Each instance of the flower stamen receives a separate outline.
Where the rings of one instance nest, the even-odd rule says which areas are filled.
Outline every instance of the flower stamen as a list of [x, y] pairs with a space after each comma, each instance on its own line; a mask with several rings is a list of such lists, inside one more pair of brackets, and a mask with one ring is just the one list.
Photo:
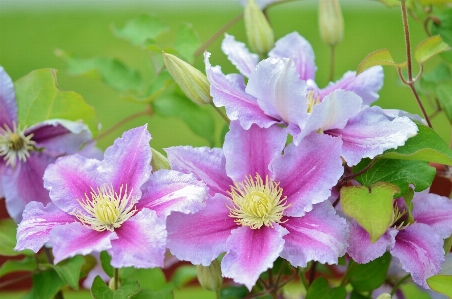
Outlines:
[[6, 124], [4, 124], [4, 127], [0, 127], [0, 156], [3, 156], [3, 160], [6, 160], [6, 165], [11, 165], [13, 168], [20, 161], [26, 162], [30, 155], [29, 151], [33, 150], [36, 143], [32, 140], [33, 134], [25, 135], [25, 128], [21, 130], [19, 126], [14, 123], [12, 129]]
[[307, 93], [306, 97], [307, 101], [307, 107], [308, 105], [307, 111], [308, 113], [312, 113], [312, 111], [315, 105], [319, 103], [320, 103], [320, 95], [314, 90], [309, 90]]

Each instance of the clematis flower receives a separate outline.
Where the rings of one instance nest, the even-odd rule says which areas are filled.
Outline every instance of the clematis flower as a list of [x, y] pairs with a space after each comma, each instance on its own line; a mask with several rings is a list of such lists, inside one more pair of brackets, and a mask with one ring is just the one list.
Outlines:
[[[284, 149], [287, 135], [284, 130], [275, 125], [265, 130], [253, 124], [249, 130], [245, 130], [236, 122], [231, 122], [230, 130], [226, 135], [223, 150], [218, 148], [194, 148], [186, 146], [173, 147], [166, 150], [172, 168], [187, 173], [193, 173], [210, 187], [210, 196], [204, 209], [192, 215], [173, 213], [168, 217], [168, 249], [179, 259], [207, 266], [222, 253], [226, 252], [221, 264], [223, 276], [231, 278], [251, 289], [263, 271], [272, 267], [274, 261], [280, 256], [295, 266], [305, 267], [308, 262], [314, 260], [324, 263], [336, 263], [339, 256], [343, 255], [347, 244], [348, 228], [345, 220], [337, 215], [330, 202], [326, 200], [343, 171], [338, 154], [341, 146], [341, 139], [319, 134], [309, 136], [297, 147], [292, 143]], [[318, 148], [325, 149], [320, 154]]]
[[407, 209], [402, 198], [397, 199], [395, 203], [396, 216], [393, 224], [381, 238], [372, 244], [368, 233], [356, 222], [351, 222], [348, 253], [357, 263], [366, 263], [379, 257], [385, 253], [388, 247], [391, 254], [399, 259], [403, 269], [411, 274], [413, 281], [424, 288], [429, 289], [426, 279], [439, 273], [441, 269], [441, 264], [444, 260], [443, 239], [450, 237], [452, 233], [452, 201], [445, 197], [425, 192], [415, 194], [412, 202], [413, 206], [412, 214], [414, 221], [408, 221]]
[[[227, 35], [222, 44], [222, 50], [242, 74], [224, 75], [219, 66], [212, 67], [209, 61], [209, 53], [205, 54], [206, 73], [211, 84], [211, 93], [215, 106], [226, 108], [226, 113], [231, 120], [239, 120], [243, 128], [247, 129], [253, 124], [266, 128], [274, 124], [286, 125], [288, 133], [294, 136], [294, 143], [298, 144], [303, 138], [314, 132], [320, 132], [343, 138], [343, 148], [341, 154], [350, 166], [357, 164], [364, 157], [372, 158], [386, 150], [403, 145], [407, 139], [417, 134], [417, 127], [408, 117], [388, 115], [379, 107], [369, 107], [378, 97], [378, 91], [382, 88], [383, 78], [382, 66], [373, 67], [357, 76], [352, 72], [347, 72], [337, 83], [332, 83], [324, 89], [319, 89], [314, 81], [316, 67], [314, 61], [314, 55], [311, 45], [297, 33], [293, 32], [280, 39], [269, 53], [270, 58], [258, 62], [258, 56], [249, 52], [243, 43], [235, 41], [234, 37]], [[249, 78], [246, 86], [244, 82], [244, 76]]]
[[194, 175], [181, 173], [171, 170], [159, 170], [151, 174], [151, 150], [149, 143], [151, 137], [145, 125], [128, 131], [104, 152], [104, 160], [89, 159], [79, 155], [74, 155], [60, 158], [44, 172], [44, 185], [50, 192], [51, 203], [46, 206], [39, 202], [31, 202], [25, 208], [23, 219], [18, 228], [16, 250], [30, 249], [36, 252], [47, 242], [52, 245], [56, 263], [64, 259], [80, 254], [84, 255], [105, 250], [112, 256], [111, 266], [118, 268], [132, 266], [139, 268], [162, 267], [166, 245], [165, 219], [173, 211], [187, 213], [194, 212], [203, 207], [207, 192], [204, 184], [195, 179]]
[[27, 203], [35, 200], [45, 204], [51, 202], [47, 191], [43, 188], [42, 177], [47, 166], [54, 161], [58, 156], [75, 153], [85, 142], [91, 139], [91, 133], [85, 123], [58, 119], [48, 120], [31, 126], [27, 128], [18, 123], [18, 110], [13, 83], [4, 68], [0, 66], [0, 198], [6, 198], [6, 207], [9, 214], [16, 222], [20, 222], [22, 213]]

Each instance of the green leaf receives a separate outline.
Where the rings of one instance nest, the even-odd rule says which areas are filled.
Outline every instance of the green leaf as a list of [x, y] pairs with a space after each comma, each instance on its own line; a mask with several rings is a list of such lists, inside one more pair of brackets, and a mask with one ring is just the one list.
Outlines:
[[359, 65], [356, 72], [356, 75], [358, 75], [367, 69], [374, 66], [379, 65], [387, 65], [394, 66], [398, 68], [403, 68], [406, 64], [406, 62], [400, 63], [395, 63], [388, 49], [382, 49], [373, 52], [367, 55], [364, 59]]
[[112, 299], [114, 294], [113, 290], [110, 289], [99, 275], [97, 276], [96, 276], [91, 287], [91, 295], [96, 299]]
[[143, 85], [143, 81], [141, 75], [137, 70], [130, 68], [117, 59], [108, 57], [97, 57], [84, 59], [84, 58], [73, 57], [66, 53], [60, 50], [55, 53], [64, 60], [67, 65], [67, 69], [68, 73], [75, 76], [91, 74], [97, 74], [103, 82], [112, 88], [121, 92], [140, 92]]
[[247, 297], [248, 292], [247, 288], [244, 286], [232, 286], [228, 287], [225, 287], [220, 290], [220, 298], [223, 299], [240, 299], [245, 297], [246, 295]]
[[109, 288], [100, 276], [96, 276], [93, 282], [91, 289], [91, 295], [96, 299], [122, 299], [131, 298], [140, 292], [140, 284], [136, 281], [123, 281], [118, 289], [114, 291]]
[[1, 265], [0, 270], [0, 277], [13, 272], [25, 271], [29, 272], [33, 271], [37, 269], [37, 265], [36, 258], [32, 256], [25, 256], [23, 259], [19, 260], [8, 260]]
[[306, 295], [306, 299], [345, 299], [347, 294], [346, 293], [345, 287], [330, 288], [325, 278], [321, 277], [316, 279], [309, 288]]
[[56, 70], [50, 69], [42, 69], [33, 71], [15, 82], [15, 88], [19, 111], [18, 119], [20, 124], [29, 126], [51, 119], [65, 119], [73, 121], [83, 120], [89, 127], [93, 133], [97, 132], [97, 123], [94, 109], [86, 103], [81, 95], [72, 91], [62, 91], [58, 88], [56, 76]]
[[16, 243], [16, 238], [17, 224], [11, 219], [4, 219], [0, 221], [0, 255], [7, 256], [15, 256], [23, 254], [31, 256], [35, 254], [30, 250], [26, 250], [19, 252], [14, 250]]
[[47, 271], [40, 272], [32, 276], [33, 283], [31, 291], [25, 295], [22, 299], [29, 299], [44, 298], [42, 299], [52, 298], [56, 295], [61, 288], [65, 286], [65, 284], [58, 274], [54, 269], [50, 269]]
[[188, 265], [186, 266], [182, 266], [176, 269], [171, 278], [171, 280], [175, 285], [178, 289], [182, 287], [197, 277], [197, 266]]
[[[438, 34], [442, 37], [443, 41], [449, 45], [452, 45], [452, 8], [438, 12], [434, 14], [439, 18], [439, 22], [433, 22], [431, 31], [434, 35]], [[452, 63], [452, 51], [448, 51], [440, 54], [442, 58], [451, 63]]]
[[340, 192], [342, 208], [345, 214], [355, 219], [369, 234], [372, 243], [376, 242], [387, 230], [391, 224], [393, 216], [393, 197], [400, 189], [395, 185], [383, 182], [378, 182], [369, 187], [363, 186], [343, 187]]
[[[428, 162], [420, 161], [399, 160], [389, 159], [379, 159], [370, 169], [363, 174], [356, 177], [356, 180], [362, 184], [369, 187], [378, 182], [386, 182], [396, 185], [401, 190], [394, 197], [400, 197], [408, 191], [410, 183], [415, 186], [415, 191], [419, 192], [424, 190], [430, 186], [436, 174], [436, 168], [429, 166]], [[355, 173], [365, 168], [370, 163], [370, 159], [364, 159], [352, 169]]]
[[142, 15], [138, 17], [130, 20], [126, 23], [124, 27], [120, 28], [113, 26], [113, 31], [117, 36], [125, 39], [131, 42], [132, 44], [140, 46], [144, 46], [148, 43], [151, 43], [156, 38], [168, 29], [166, 25], [158, 19], [154, 17], [147, 15]]
[[152, 104], [154, 111], [161, 116], [170, 117], [178, 117], [182, 119], [196, 135], [200, 136], [208, 140], [212, 146], [215, 142], [215, 120], [209, 111], [204, 107], [195, 104], [188, 99], [187, 98], [175, 95], [169, 95], [169, 96], [156, 99]]
[[424, 6], [433, 5], [439, 6], [441, 7], [447, 4], [448, 4], [452, 3], [452, 0], [419, 0], [420, 4]]
[[451, 124], [452, 122], [452, 82], [449, 82], [438, 85], [436, 89], [437, 91], [437, 96], [448, 119]]
[[76, 290], [78, 290], [79, 286], [80, 273], [82, 266], [85, 262], [84, 256], [78, 255], [77, 256], [64, 260], [54, 266], [56, 270], [62, 279], [71, 287]]
[[415, 58], [420, 65], [421, 65], [437, 54], [450, 50], [450, 46], [444, 42], [440, 35], [436, 35], [430, 37], [419, 43], [415, 50]]
[[173, 292], [174, 286], [172, 283], [168, 283], [165, 287], [157, 291], [153, 291], [148, 289], [143, 289], [137, 294], [132, 297], [134, 299], [173, 299], [174, 297]]
[[176, 49], [186, 62], [191, 63], [194, 61], [194, 54], [201, 44], [198, 36], [194, 30], [191, 24], [183, 23], [176, 36], [174, 47]]
[[367, 297], [357, 292], [358, 291], [353, 290], [351, 294], [350, 299], [370, 299], [370, 297]]
[[436, 93], [436, 89], [439, 84], [445, 83], [451, 80], [452, 78], [450, 69], [446, 63], [440, 63], [436, 68], [429, 72], [424, 73], [420, 79], [420, 85], [422, 92]]
[[431, 289], [437, 292], [445, 295], [449, 297], [450, 298], [452, 298], [452, 275], [436, 275], [427, 279], [427, 282]]
[[101, 265], [106, 274], [110, 277], [113, 277], [114, 275], [114, 267], [111, 266], [111, 257], [108, 253], [107, 251], [102, 251], [100, 254], [100, 259]]
[[124, 99], [135, 102], [148, 104], [154, 100], [166, 90], [170, 85], [174, 84], [174, 80], [168, 72], [169, 71], [165, 70], [159, 74], [153, 81], [150, 85], [144, 97], [138, 97], [133, 94], [124, 95]]
[[399, 147], [396, 149], [391, 149], [386, 151], [381, 155], [376, 158], [380, 159], [389, 159], [412, 160], [416, 160], [432, 162], [441, 164], [452, 165], [452, 151], [444, 140], [433, 130], [426, 126], [418, 125], [419, 130], [416, 136], [409, 138], [406, 142], [404, 146]]
[[141, 288], [145, 289], [149, 289], [153, 291], [158, 291], [162, 288], [166, 287], [167, 283], [166, 284], [166, 279], [162, 269], [158, 268], [144, 269], [137, 269], [130, 267], [126, 268], [119, 269], [119, 275], [122, 280], [126, 278], [129, 280], [135, 280], [139, 282]]
[[350, 275], [350, 281], [354, 289], [358, 291], [370, 291], [375, 289], [379, 287], [385, 282], [386, 276], [391, 260], [391, 254], [387, 252], [384, 255], [366, 264], [355, 264], [352, 269]]

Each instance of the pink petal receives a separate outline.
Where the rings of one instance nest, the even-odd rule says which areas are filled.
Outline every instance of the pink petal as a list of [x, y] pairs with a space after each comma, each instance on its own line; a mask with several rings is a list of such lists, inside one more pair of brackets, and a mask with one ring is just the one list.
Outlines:
[[136, 206], [138, 210], [145, 208], [155, 211], [159, 217], [163, 216], [165, 217], [174, 211], [185, 213], [185, 214], [197, 212], [205, 206], [205, 201], [207, 197], [207, 189], [204, 183], [197, 180], [193, 174], [184, 174], [180, 172], [172, 170], [162, 170], [153, 173], [148, 181], [142, 187], [143, 194]]
[[345, 254], [347, 247], [347, 241], [349, 228], [347, 222], [342, 218], [337, 215], [330, 202], [327, 201], [314, 205], [313, 210], [307, 213], [302, 217], [288, 217], [286, 223], [280, 224], [290, 232], [284, 236], [285, 244], [280, 257], [287, 259], [294, 267], [306, 267], [308, 262], [314, 260], [323, 263], [336, 264], [339, 257]]
[[159, 218], [155, 212], [148, 209], [143, 209], [123, 223], [120, 228], [115, 230], [118, 238], [111, 241], [111, 248], [107, 250], [112, 257], [111, 264], [114, 268], [119, 268], [132, 266], [136, 268], [144, 268], [163, 267], [163, 261], [166, 248], [166, 238], [167, 234], [165, 228], [165, 219]]
[[199, 179], [206, 183], [210, 189], [209, 193], [212, 197], [217, 193], [226, 194], [233, 182], [226, 174], [225, 165], [226, 161], [222, 149], [216, 148], [211, 149], [207, 147], [194, 148], [189, 146], [178, 146], [165, 149], [167, 153], [172, 169], [178, 171], [189, 174], [192, 173]]
[[244, 180], [246, 176], [250, 175], [254, 177], [257, 173], [264, 179], [269, 173], [269, 165], [274, 156], [280, 156], [285, 144], [287, 136], [286, 132], [281, 128], [277, 126], [273, 126], [267, 129], [260, 128], [255, 125], [248, 130], [244, 130], [237, 122], [231, 122], [230, 127], [230, 131], [226, 134], [223, 148], [226, 159], [226, 170], [229, 176], [235, 181], [240, 182]]
[[342, 162], [340, 158], [340, 152], [342, 143], [340, 139], [325, 135], [314, 133], [304, 138], [298, 146], [291, 144], [284, 149], [284, 156], [276, 156], [270, 167], [275, 182], [280, 182], [280, 186], [283, 190], [283, 196], [287, 196], [287, 201], [291, 206], [285, 210], [284, 216], [300, 217], [312, 209], [312, 205], [327, 200], [331, 194], [332, 187], [336, 185], [343, 172]]
[[14, 87], [13, 83], [11, 79], [4, 69], [4, 68], [0, 66], [0, 128], [3, 128], [5, 124], [12, 130], [14, 121], [17, 125], [17, 117], [18, 113]]
[[427, 225], [422, 223], [414, 223], [398, 233], [396, 237], [396, 242], [394, 247], [391, 251], [391, 254], [399, 258], [402, 264], [402, 268], [411, 274], [413, 281], [423, 287], [429, 289], [426, 279], [439, 273], [441, 269], [441, 265], [444, 260], [443, 240], [440, 236], [436, 234], [434, 230]]
[[23, 218], [18, 227], [17, 232], [17, 244], [15, 250], [22, 251], [20, 250], [30, 249], [37, 253], [45, 243], [49, 241], [49, 233], [54, 227], [68, 224], [77, 221], [76, 218], [62, 211], [52, 203], [49, 203], [46, 207], [40, 202], [31, 201], [25, 208], [23, 214]]
[[232, 230], [238, 227], [233, 218], [229, 217], [229, 209], [226, 207], [231, 204], [230, 200], [223, 195], [217, 194], [215, 197], [208, 200], [204, 209], [195, 214], [187, 215], [180, 213], [172, 213], [167, 220], [167, 229], [168, 233], [167, 246], [170, 250], [178, 259], [192, 262], [194, 264], [201, 264], [207, 266], [222, 253], [226, 251], [226, 241], [230, 235]]
[[317, 68], [315, 64], [315, 56], [312, 47], [308, 41], [303, 37], [296, 32], [292, 32], [283, 37], [276, 42], [275, 46], [269, 53], [269, 57], [288, 58], [292, 58], [295, 64], [298, 75], [299, 73], [299, 78], [306, 81], [310, 79], [314, 80]]
[[249, 78], [250, 73], [256, 66], [259, 60], [258, 54], [253, 54], [249, 52], [244, 43], [235, 40], [234, 36], [226, 34], [226, 35], [222, 42], [221, 48], [223, 52], [227, 55], [229, 60], [236, 66], [240, 73]]
[[445, 239], [451, 236], [452, 232], [452, 202], [449, 198], [430, 193], [415, 193], [413, 200], [413, 217], [417, 223], [423, 223], [428, 225], [440, 236]]
[[235, 282], [243, 284], [250, 290], [252, 289], [262, 272], [272, 267], [274, 262], [278, 257], [284, 246], [284, 242], [283, 238], [289, 231], [277, 224], [273, 227], [268, 227], [264, 226], [259, 229], [252, 229], [247, 226], [240, 227], [234, 230], [227, 241], [228, 252], [224, 257], [221, 264], [222, 270], [222, 276], [232, 278]]

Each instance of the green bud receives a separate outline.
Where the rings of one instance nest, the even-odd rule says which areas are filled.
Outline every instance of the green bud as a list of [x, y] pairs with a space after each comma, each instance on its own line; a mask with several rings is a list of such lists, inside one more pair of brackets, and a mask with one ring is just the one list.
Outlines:
[[206, 76], [197, 69], [189, 64], [173, 55], [162, 52], [165, 65], [171, 75], [190, 100], [199, 105], [209, 104], [212, 103], [212, 98], [210, 95], [210, 85]]
[[168, 159], [158, 151], [151, 147], [152, 154], [152, 158], [151, 162], [152, 170], [153, 172], [162, 169], [170, 169], [170, 165]]
[[108, 285], [111, 290], [116, 291], [121, 285], [119, 281], [117, 286], [115, 286], [115, 281], [114, 277], [112, 278], [111, 278]]
[[272, 29], [264, 14], [257, 4], [255, 0], [247, 0], [245, 7], [244, 14], [244, 18], [245, 26], [248, 42], [252, 51], [256, 52], [262, 55], [266, 54], [273, 48], [275, 41], [274, 34]]
[[321, 37], [327, 45], [334, 46], [338, 44], [342, 41], [343, 37], [344, 26], [343, 22], [343, 18], [339, 2], [338, 0], [320, 0], [319, 5], [319, 26]]
[[219, 261], [216, 259], [208, 266], [198, 265], [197, 268], [198, 281], [203, 288], [210, 291], [216, 291], [221, 288], [223, 280], [221, 269]]
[[381, 295], [376, 298], [378, 299], [391, 299], [391, 295], [387, 293], [385, 293], [381, 294]]

